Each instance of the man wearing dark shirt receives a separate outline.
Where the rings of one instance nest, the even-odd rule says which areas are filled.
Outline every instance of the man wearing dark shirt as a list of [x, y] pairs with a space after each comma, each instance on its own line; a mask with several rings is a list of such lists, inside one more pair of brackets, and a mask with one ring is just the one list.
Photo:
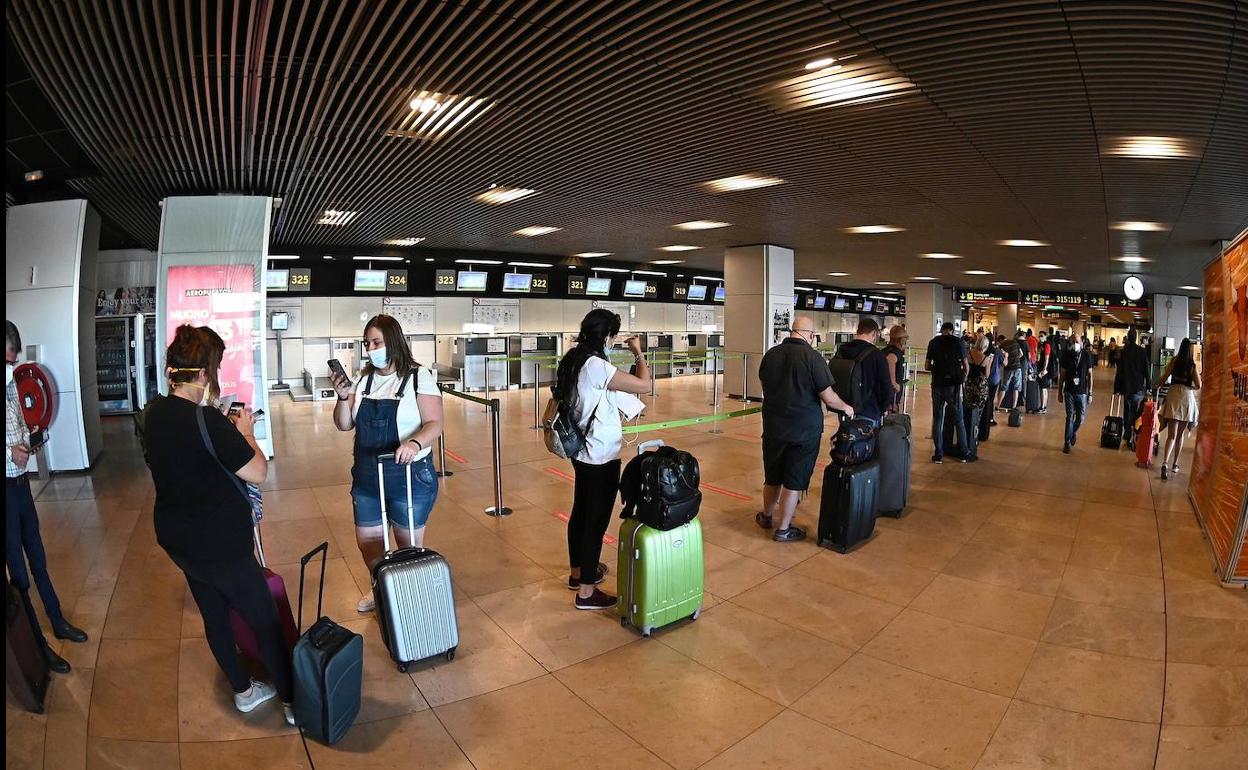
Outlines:
[[878, 426], [891, 401], [892, 383], [888, 361], [884, 353], [876, 347], [880, 334], [880, 327], [874, 319], [865, 316], [859, 322], [855, 339], [845, 343], [838, 350], [836, 358], [854, 361], [860, 356], [864, 356], [857, 366], [861, 367], [862, 392], [858, 401], [854, 404], [857, 416], [871, 419]]
[[929, 342], [926, 357], [927, 366], [932, 376], [932, 399], [933, 421], [932, 435], [934, 446], [933, 463], [942, 463], [944, 454], [943, 439], [943, 429], [947, 409], [952, 409], [961, 453], [967, 445], [961, 393], [961, 387], [969, 371], [968, 352], [960, 339], [953, 334], [954, 328], [953, 323], [947, 322], [942, 325], [940, 334]]
[[1063, 451], [1069, 454], [1072, 446], [1076, 443], [1078, 430], [1084, 421], [1092, 391], [1093, 360], [1084, 342], [1077, 339], [1062, 356], [1059, 388], [1059, 401], [1064, 401], [1066, 409], [1066, 422]]
[[1142, 405], [1150, 382], [1150, 364], [1147, 351], [1136, 343], [1136, 331], [1133, 327], [1128, 332], [1125, 343], [1118, 355], [1118, 364], [1115, 375], [1114, 392], [1123, 398], [1124, 435], [1128, 448], [1134, 450], [1134, 425], [1142, 409]]
[[852, 418], [854, 408], [843, 402], [832, 389], [833, 381], [825, 359], [812, 347], [815, 334], [813, 321], [807, 317], [797, 317], [792, 324], [790, 336], [763, 355], [758, 372], [763, 392], [762, 418], [763, 422], [762, 448], [765, 478], [763, 494], [764, 510], [755, 515], [757, 523], [765, 529], [772, 529], [775, 515], [779, 514], [779, 526], [773, 534], [775, 540], [783, 542], [803, 540], [805, 531], [791, 524], [801, 495], [808, 487], [821, 444], [825, 406], [843, 411]]

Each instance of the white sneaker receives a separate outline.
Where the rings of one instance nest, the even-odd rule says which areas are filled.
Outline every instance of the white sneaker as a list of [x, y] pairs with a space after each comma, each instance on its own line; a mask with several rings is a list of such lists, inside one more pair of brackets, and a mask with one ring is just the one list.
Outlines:
[[285, 719], [288, 725], [292, 726], [296, 726], [296, 721], [292, 703], [283, 703], [282, 706]]
[[260, 705], [276, 697], [276, 690], [272, 685], [252, 679], [250, 688], [246, 693], [234, 693], [234, 700], [237, 710], [243, 713], [249, 713]]
[[375, 600], [373, 595], [371, 592], [362, 596], [357, 605], [357, 612], [362, 613], [372, 612], [375, 608]]

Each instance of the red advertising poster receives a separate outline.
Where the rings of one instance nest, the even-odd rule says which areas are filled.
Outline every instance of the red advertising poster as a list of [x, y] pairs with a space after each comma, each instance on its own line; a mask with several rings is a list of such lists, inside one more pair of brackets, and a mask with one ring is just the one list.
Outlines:
[[167, 344], [172, 341], [178, 325], [210, 326], [225, 342], [226, 348], [219, 374], [222, 395], [237, 394], [237, 399], [248, 404], [255, 403], [255, 380], [259, 365], [257, 355], [262, 333], [257, 322], [260, 297], [256, 289], [255, 268], [253, 264], [227, 264], [223, 265], [191, 265], [169, 266], [166, 280]]

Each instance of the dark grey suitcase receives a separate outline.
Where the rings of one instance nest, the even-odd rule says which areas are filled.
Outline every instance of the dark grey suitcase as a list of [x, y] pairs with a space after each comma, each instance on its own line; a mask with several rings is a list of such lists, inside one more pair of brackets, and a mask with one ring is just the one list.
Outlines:
[[1022, 427], [1023, 423], [1023, 410], [1018, 408], [1011, 408], [1008, 413], [1008, 427]]
[[[391, 551], [384, 490], [383, 461], [393, 461], [393, 454], [385, 454], [378, 457], [378, 471], [385, 554], [373, 567], [371, 573], [378, 622], [385, 644], [400, 672], [406, 672], [410, 663], [438, 655], [453, 660], [459, 639], [451, 576], [447, 561], [433, 550], [422, 548], [404, 548]], [[409, 515], [409, 530], [413, 528], [410, 518], [412, 505], [411, 464], [406, 467], [407, 498]]]
[[902, 516], [907, 503], [910, 483], [912, 452], [912, 438], [910, 430], [910, 420], [908, 415], [886, 415], [879, 433], [877, 442], [880, 468], [880, 483], [877, 495], [877, 514], [897, 518]]
[[1041, 390], [1038, 381], [1034, 380], [1028, 380], [1025, 385], [1025, 404], [1026, 412], [1030, 414], [1034, 414], [1039, 412], [1041, 408]]
[[16, 702], [29, 711], [43, 714], [45, 697], [49, 685], [50, 675], [45, 646], [34, 624], [38, 622], [31, 607], [28, 595], [9, 582], [6, 597], [6, 684], [10, 693]]
[[845, 467], [832, 464], [825, 470], [821, 500], [818, 530], [818, 545], [845, 553], [861, 545], [871, 538], [874, 533], [878, 491], [880, 484], [880, 466], [878, 461], [872, 460], [855, 466]]
[[363, 670], [363, 637], [320, 615], [322, 607], [326, 557], [329, 543], [325, 542], [301, 558], [298, 623], [302, 628], [302, 607], [307, 563], [319, 552], [322, 556], [320, 588], [318, 592], [317, 619], [295, 644], [292, 662], [295, 696], [294, 705], [296, 720], [303, 733], [331, 746], [342, 738], [353, 724], [361, 706]]

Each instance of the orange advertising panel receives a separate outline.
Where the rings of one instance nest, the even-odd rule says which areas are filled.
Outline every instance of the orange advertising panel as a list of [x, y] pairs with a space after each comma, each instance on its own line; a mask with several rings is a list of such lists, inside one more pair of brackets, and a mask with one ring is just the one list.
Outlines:
[[1248, 549], [1244, 544], [1248, 521], [1248, 431], [1248, 240], [1242, 232], [1221, 257], [1205, 269], [1205, 319], [1201, 406], [1193, 470], [1189, 488], [1190, 496], [1215, 552], [1223, 582], [1237, 584], [1248, 583]]

